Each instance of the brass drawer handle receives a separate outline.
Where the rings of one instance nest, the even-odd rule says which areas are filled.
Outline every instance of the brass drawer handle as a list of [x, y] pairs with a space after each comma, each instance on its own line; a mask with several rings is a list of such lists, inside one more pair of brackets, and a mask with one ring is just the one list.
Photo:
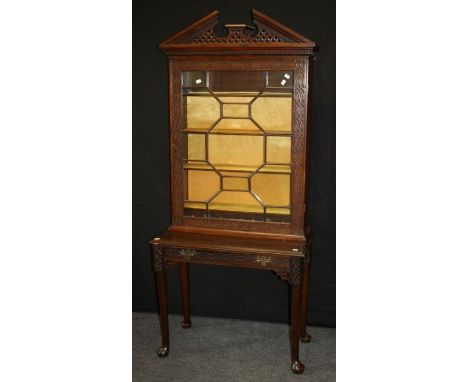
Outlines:
[[256, 261], [257, 262], [261, 263], [262, 266], [266, 266], [266, 264], [271, 263], [271, 256], [257, 256]]
[[181, 255], [187, 260], [191, 260], [190, 259], [195, 256], [196, 252], [193, 250], [188, 249], [184, 249], [181, 251]]

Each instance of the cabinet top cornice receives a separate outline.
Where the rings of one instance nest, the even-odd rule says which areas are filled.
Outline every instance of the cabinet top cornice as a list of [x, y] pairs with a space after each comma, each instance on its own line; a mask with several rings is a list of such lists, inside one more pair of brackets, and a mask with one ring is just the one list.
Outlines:
[[225, 24], [228, 33], [224, 36], [217, 36], [214, 29], [218, 22], [219, 11], [214, 11], [189, 26], [160, 44], [160, 48], [168, 55], [213, 54], [278, 54], [301, 55], [313, 55], [317, 44], [258, 11], [253, 8], [252, 15], [253, 26], [242, 24]]

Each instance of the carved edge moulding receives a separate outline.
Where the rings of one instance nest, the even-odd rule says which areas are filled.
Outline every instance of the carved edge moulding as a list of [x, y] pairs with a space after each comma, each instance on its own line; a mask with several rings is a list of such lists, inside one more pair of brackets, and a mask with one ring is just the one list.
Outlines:
[[269, 256], [263, 255], [229, 253], [224, 251], [195, 250], [184, 248], [165, 247], [152, 243], [152, 250], [153, 271], [158, 272], [172, 268], [176, 263], [185, 262], [190, 262], [210, 265], [253, 268], [269, 270], [277, 274], [279, 278], [293, 285], [300, 285], [302, 273], [302, 261], [306, 264], [310, 264], [310, 244], [303, 255], [295, 256], [277, 256], [273, 255]]

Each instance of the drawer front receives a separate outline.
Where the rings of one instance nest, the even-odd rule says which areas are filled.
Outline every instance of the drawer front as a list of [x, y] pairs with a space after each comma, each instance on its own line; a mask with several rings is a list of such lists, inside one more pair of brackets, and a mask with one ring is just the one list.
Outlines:
[[165, 248], [164, 255], [166, 261], [181, 262], [186, 261], [196, 263], [215, 264], [229, 266], [244, 267], [257, 268], [276, 269], [280, 268], [285, 269], [289, 269], [290, 263], [290, 256], [242, 254], [224, 252], [206, 251], [196, 250], [183, 248]]

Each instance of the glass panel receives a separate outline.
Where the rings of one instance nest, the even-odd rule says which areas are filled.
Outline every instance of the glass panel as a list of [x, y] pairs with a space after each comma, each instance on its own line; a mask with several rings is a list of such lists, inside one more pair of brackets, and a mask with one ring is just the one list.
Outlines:
[[269, 214], [275, 214], [286, 215], [290, 213], [290, 212], [289, 208], [268, 207], [267, 207], [266, 209], [266, 213]]
[[288, 164], [291, 163], [291, 137], [287, 136], [267, 136], [267, 163], [284, 163]]
[[209, 151], [208, 155], [210, 163], [216, 168], [220, 170], [230, 169], [234, 170], [255, 171], [263, 162], [263, 144], [264, 138], [260, 136], [228, 135], [218, 135], [210, 134], [208, 140], [208, 145]]
[[248, 118], [249, 116], [249, 105], [247, 104], [223, 104], [223, 117], [235, 117]]
[[215, 92], [222, 92], [226, 91], [233, 92], [245, 92], [252, 91], [261, 92], [265, 87], [265, 72], [261, 71], [216, 71], [212, 73], [213, 80], [211, 86], [211, 90]]
[[206, 208], [207, 204], [203, 202], [185, 202], [184, 205], [185, 208], [189, 208], [200, 209], [206, 210]]
[[268, 78], [267, 87], [268, 89], [273, 88], [292, 88], [293, 82], [293, 72], [289, 71], [270, 71], [268, 74]]
[[227, 93], [216, 93], [216, 95], [219, 101], [224, 105], [232, 103], [237, 103], [248, 104], [252, 102], [252, 101], [256, 98], [251, 96], [250, 97], [251, 93], [245, 93], [245, 95], [241, 96], [243, 94], [239, 93], [237, 94], [240, 96], [224, 96], [222, 95]]
[[220, 179], [218, 175], [213, 171], [197, 171], [189, 170], [187, 176], [188, 180], [187, 191], [187, 201], [207, 201], [213, 196], [220, 190]]
[[263, 213], [264, 211], [262, 206], [255, 198], [255, 197], [248, 192], [227, 191], [223, 191], [217, 196], [209, 203], [209, 210], [217, 210], [239, 212], [254, 212]]
[[220, 117], [220, 104], [216, 98], [209, 94], [192, 93], [185, 95], [186, 107], [186, 128], [192, 130], [202, 130], [200, 131], [208, 130]]
[[244, 172], [228, 171], [220, 171], [220, 175], [224, 177], [245, 177], [247, 178], [251, 177], [252, 173], [249, 171]]
[[291, 133], [292, 123], [292, 101], [291, 97], [267, 96], [260, 96], [252, 104], [252, 118], [267, 132], [274, 132]]
[[249, 183], [248, 178], [238, 177], [223, 177], [223, 189], [226, 190], [239, 190], [248, 191], [249, 189]]
[[204, 87], [204, 88], [208, 87], [208, 77], [206, 72], [202, 71], [194, 71], [192, 72], [183, 72], [182, 83], [183, 81], [183, 86], [184, 88], [191, 87]]
[[252, 191], [263, 201], [265, 205], [271, 206], [288, 207], [290, 203], [290, 176], [282, 174], [270, 174], [258, 173], [252, 177], [251, 181], [252, 187]]
[[248, 133], [257, 134], [263, 135], [262, 131], [249, 119], [236, 119], [224, 118], [219, 121], [211, 131], [213, 133], [221, 133], [240, 134], [244, 134]]
[[188, 141], [186, 145], [187, 149], [187, 154], [186, 158], [190, 160], [205, 160], [205, 134], [186, 134]]
[[290, 221], [290, 191], [293, 75], [291, 71], [230, 71], [208, 72], [183, 72], [184, 132], [185, 155], [184, 159], [185, 179], [185, 194], [184, 207], [186, 216], [248, 220], [285, 223]]

